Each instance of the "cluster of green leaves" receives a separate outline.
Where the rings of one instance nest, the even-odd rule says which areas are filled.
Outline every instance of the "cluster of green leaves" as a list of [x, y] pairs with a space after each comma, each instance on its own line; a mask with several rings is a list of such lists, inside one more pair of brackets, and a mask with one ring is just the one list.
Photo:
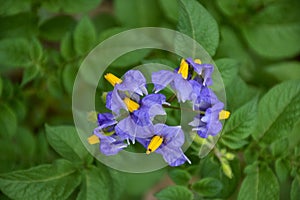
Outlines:
[[[202, 160], [198, 159], [202, 141], [197, 139], [186, 153], [193, 163], [176, 168], [169, 168], [167, 173], [175, 185], [170, 185], [163, 180], [165, 188], [156, 192], [155, 196], [160, 200], [175, 199], [274, 199], [289, 199], [296, 200], [300, 195], [300, 119], [300, 47], [300, 16], [298, 12], [299, 0], [250, 0], [238, 1], [224, 0], [220, 1], [198, 0], [116, 0], [112, 1], [90, 0], [60, 0], [34, 0], [14, 1], [1, 1], [0, 14], [0, 156], [0, 197], [19, 199], [139, 199], [165, 174], [165, 170], [143, 174], [129, 174], [115, 171], [94, 160], [82, 144], [72, 123], [71, 98], [73, 83], [80, 64], [90, 50], [100, 42], [115, 34], [131, 28], [147, 26], [156, 26], [174, 29], [186, 34], [200, 43], [213, 58], [223, 78], [227, 97], [227, 110], [231, 111], [231, 116], [225, 123], [220, 139], [212, 152]], [[141, 63], [161, 63], [175, 68], [179, 61], [177, 57], [167, 52], [146, 49], [128, 53], [116, 60], [108, 70], [113, 73], [120, 76], [130, 68]], [[175, 126], [180, 118], [178, 111], [168, 111], [167, 123]], [[99, 97], [110, 86], [101, 79], [97, 93]], [[97, 97], [96, 104], [100, 112], [105, 110], [104, 101]]]

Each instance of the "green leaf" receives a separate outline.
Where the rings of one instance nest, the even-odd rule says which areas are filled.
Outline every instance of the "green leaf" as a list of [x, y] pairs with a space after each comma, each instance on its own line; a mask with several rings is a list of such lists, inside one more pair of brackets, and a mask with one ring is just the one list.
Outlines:
[[73, 59], [76, 55], [76, 54], [73, 43], [73, 37], [71, 33], [67, 33], [62, 39], [60, 47], [60, 50], [61, 54], [65, 60], [69, 60]]
[[51, 41], [59, 41], [67, 32], [72, 30], [75, 26], [76, 22], [73, 17], [66, 15], [58, 15], [46, 20], [40, 25], [39, 29], [39, 33], [42, 38]]
[[257, 97], [246, 104], [236, 111], [232, 113], [228, 120], [225, 123], [222, 133], [221, 141], [228, 147], [234, 149], [239, 148], [246, 144], [242, 142], [242, 141], [250, 135], [254, 129], [256, 125], [257, 111]]
[[83, 55], [87, 53], [88, 53], [88, 51], [92, 49], [95, 44], [96, 40], [96, 31], [94, 26], [90, 19], [87, 17], [83, 17], [79, 22], [76, 27], [74, 31], [74, 48], [78, 55]]
[[227, 93], [226, 95], [229, 109], [232, 113], [243, 105], [248, 102], [256, 95], [256, 91], [251, 89], [245, 82], [245, 81], [238, 76], [236, 77], [235, 77], [230, 85], [225, 88]]
[[271, 143], [271, 142], [281, 138], [288, 133], [293, 129], [294, 125], [298, 120], [300, 116], [300, 81], [288, 81], [274, 87], [263, 97], [259, 103], [258, 108], [258, 125], [252, 135], [257, 141], [262, 140], [266, 143]]
[[69, 94], [72, 94], [74, 82], [77, 74], [78, 69], [76, 68], [78, 67], [71, 64], [67, 64], [69, 65], [66, 65], [62, 73], [62, 79], [64, 87]]
[[170, 0], [159, 0], [160, 6], [161, 6], [163, 11], [164, 11], [164, 13], [168, 19], [175, 23], [177, 23], [178, 19], [179, 12], [179, 8], [178, 1]]
[[0, 77], [0, 97], [1, 97], [3, 89], [3, 82], [1, 76]]
[[0, 106], [0, 136], [3, 137], [9, 137], [13, 136], [16, 132], [17, 126], [17, 118], [15, 114], [9, 106], [5, 104], [1, 103]]
[[48, 76], [46, 81], [47, 87], [48, 92], [49, 90], [50, 95], [51, 95], [57, 98], [61, 98], [64, 94], [62, 83], [60, 75], [60, 71], [57, 71], [57, 73], [49, 75]]
[[259, 155], [259, 151], [258, 153], [257, 148], [253, 148], [250, 146], [248, 146], [244, 152], [244, 157], [247, 164], [251, 164], [258, 160]]
[[98, 33], [102, 32], [110, 28], [116, 27], [118, 25], [117, 21], [113, 15], [108, 13], [99, 13], [99, 14], [93, 17], [92, 20], [92, 21], [95, 26], [97, 34]]
[[229, 161], [229, 164], [232, 171], [233, 177], [229, 178], [225, 173], [219, 173], [219, 175], [218, 179], [222, 184], [223, 185], [222, 190], [218, 193], [216, 197], [227, 199], [231, 197], [238, 189], [238, 187], [240, 183], [241, 173], [240, 160], [236, 158], [236, 159]]
[[61, 10], [65, 13], [73, 14], [84, 13], [96, 8], [101, 2], [103, 0], [88, 0], [90, 1], [82, 0], [44, 0], [46, 1], [42, 1], [44, 7], [52, 11], [57, 12], [60, 10]]
[[178, 29], [181, 32], [188, 35], [195, 40], [201, 44], [206, 51], [212, 56], [214, 55], [218, 46], [219, 40], [219, 33], [218, 26], [216, 22], [213, 17], [209, 14], [203, 6], [195, 0], [191, 0], [187, 1], [183, 0], [180, 0], [179, 16]]
[[38, 39], [34, 37], [31, 37], [29, 41], [31, 46], [29, 47], [31, 48], [30, 52], [30, 56], [32, 60], [34, 66], [35, 64], [38, 68], [40, 64], [40, 60], [41, 62], [43, 58], [43, 49], [42, 45]]
[[107, 200], [111, 199], [110, 195], [113, 190], [108, 187], [111, 183], [112, 180], [110, 178], [106, 173], [107, 172], [94, 166], [84, 172], [83, 176], [83, 180], [80, 191], [78, 195], [77, 200], [96, 200], [100, 199], [103, 200]]
[[133, 0], [127, 1], [119, 0], [115, 0], [114, 3], [114, 7], [116, 16], [123, 26], [128, 27], [144, 27], [155, 26], [159, 25], [159, 24], [161, 20], [161, 12], [159, 8], [160, 8], [158, 3], [157, 0], [147, 1], [149, 0]]
[[15, 144], [16, 142], [16, 147], [15, 147], [18, 152], [19, 158], [18, 163], [23, 164], [22, 166], [30, 167], [31, 166], [35, 163], [32, 162], [35, 161], [36, 146], [37, 146], [34, 135], [27, 129], [23, 127], [19, 127], [16, 136], [14, 139]]
[[279, 185], [278, 181], [276, 177], [272, 171], [268, 166], [258, 166], [254, 164], [250, 166], [249, 165], [246, 171], [247, 174], [245, 178], [242, 183], [240, 191], [239, 190], [238, 200], [251, 200], [270, 199], [274, 200], [279, 199]]
[[15, 114], [17, 118], [17, 121], [21, 121], [24, 120], [25, 117], [27, 113], [27, 109], [28, 109], [26, 105], [25, 106], [25, 102], [20, 99], [14, 98], [16, 99], [14, 99], [9, 102], [9, 106], [13, 111]]
[[300, 189], [299, 191], [300, 185], [300, 177], [298, 176], [296, 176], [293, 181], [292, 183], [291, 192], [290, 194], [291, 200], [297, 200], [299, 198], [300, 194]]
[[[247, 80], [251, 80], [255, 74], [254, 73], [255, 68], [253, 59], [252, 58], [245, 47], [240, 39], [239, 35], [237, 35], [233, 28], [232, 28], [228, 26], [221, 26], [220, 29], [220, 42], [219, 46], [217, 50], [216, 57], [221, 58], [226, 57], [233, 58], [238, 61], [239, 68], [239, 72], [243, 78]], [[216, 1], [219, 2], [221, 1]]]
[[171, 170], [169, 173], [170, 178], [178, 185], [187, 185], [191, 178], [192, 178], [190, 174], [186, 171], [181, 169], [173, 169], [175, 170]]
[[195, 183], [192, 185], [192, 189], [199, 193], [202, 196], [211, 197], [215, 196], [221, 191], [223, 186], [221, 182], [217, 179], [213, 178], [204, 178], [199, 181]]
[[74, 190], [80, 183], [80, 176], [70, 162], [63, 160], [59, 160], [51, 165], [52, 164], [41, 165], [27, 170], [17, 171], [5, 174], [0, 175], [0, 187], [1, 191], [9, 197], [13, 199], [35, 200], [36, 199], [66, 199]]
[[221, 74], [224, 84], [224, 85], [229, 86], [237, 75], [238, 74], [239, 64], [236, 60], [227, 58], [223, 58], [225, 59], [220, 59], [215, 62], [216, 65]]
[[[119, 68], [121, 67], [125, 67], [136, 64], [140, 62], [148, 55], [149, 55], [152, 50], [150, 49], [139, 49], [127, 53], [121, 56], [114, 61], [111, 65], [113, 67]], [[110, 37], [124, 31], [128, 30], [127, 28], [117, 27], [109, 29], [108, 29], [102, 32], [101, 33], [99, 36], [99, 42], [101, 42]]]
[[249, 46], [260, 55], [265, 57], [275, 59], [283, 58], [287, 58], [295, 56], [300, 53], [300, 46], [298, 45], [300, 42], [300, 19], [299, 10], [300, 2], [296, 0], [291, 0], [287, 2], [285, 1], [279, 1], [275, 3], [270, 4], [263, 9], [252, 17], [248, 23], [243, 26], [242, 32]]
[[31, 37], [37, 34], [37, 30], [38, 18], [33, 13], [29, 12], [24, 12], [26, 13], [22, 13], [10, 16], [6, 16], [4, 17], [0, 16], [0, 25], [1, 29], [0, 32], [0, 38], [11, 37]]
[[0, 143], [0, 155], [1, 153], [0, 160], [0, 164], [1, 162], [0, 169], [0, 173], [3, 173], [11, 171], [11, 170], [16, 168], [16, 163], [19, 162], [18, 157], [17, 149], [16, 149], [15, 145], [12, 145], [12, 140], [9, 138], [1, 138]]
[[284, 137], [277, 140], [273, 142], [270, 146], [271, 152], [274, 157], [278, 157], [282, 155], [286, 155], [287, 154], [287, 150], [289, 146], [289, 142], [287, 137], [284, 136]]
[[22, 38], [10, 38], [6, 39], [0, 40], [0, 60], [2, 64], [2, 65], [24, 67], [32, 65], [32, 61], [30, 53], [31, 51], [30, 44], [26, 39]]
[[89, 159], [90, 155], [83, 145], [75, 128], [76, 127], [70, 126], [50, 126], [46, 125], [46, 132], [48, 141], [50, 144], [55, 150], [55, 151], [68, 160], [76, 162], [80, 160], [84, 160]]
[[282, 182], [286, 181], [289, 175], [290, 171], [290, 165], [289, 160], [281, 159], [277, 159], [275, 163], [275, 171], [280, 182]]
[[24, 72], [21, 84], [21, 86], [23, 86], [30, 82], [31, 81], [35, 78], [36, 78], [39, 73], [39, 68], [36, 66], [31, 66], [27, 68], [26, 68]]
[[275, 64], [268, 66], [264, 69], [268, 74], [270, 74], [280, 81], [284, 81], [294, 79], [300, 79], [300, 62], [296, 61], [287, 61], [285, 62], [275, 63]]
[[160, 200], [192, 200], [193, 198], [193, 193], [185, 187], [181, 186], [170, 186], [166, 188], [155, 194], [155, 197], [159, 198], [157, 199]]
[[1, 0], [0, 3], [1, 7], [0, 8], [0, 15], [11, 15], [30, 10], [30, 5], [31, 1], [27, 0], [22, 1], [18, 0], [12, 0], [8, 1], [4, 0]]
[[[294, 149], [295, 146], [297, 146], [297, 144], [300, 144], [300, 136], [299, 132], [300, 128], [300, 119], [294, 127], [293, 131], [288, 135], [289, 145], [289, 149]], [[300, 153], [299, 154], [300, 156]]]

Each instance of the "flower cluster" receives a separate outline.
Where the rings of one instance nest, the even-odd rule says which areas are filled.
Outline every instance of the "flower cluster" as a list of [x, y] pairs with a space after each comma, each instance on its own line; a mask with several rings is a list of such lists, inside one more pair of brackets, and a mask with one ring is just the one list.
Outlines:
[[146, 155], [155, 152], [161, 154], [166, 162], [171, 166], [177, 166], [190, 161], [184, 154], [181, 148], [185, 140], [184, 134], [180, 126], [170, 126], [160, 123], [154, 123], [154, 118], [159, 115], [166, 115], [164, 108], [170, 106], [170, 102], [167, 102], [165, 96], [158, 92], [170, 85], [175, 92], [178, 102], [183, 102], [190, 101], [192, 104], [192, 111], [195, 117], [193, 121], [189, 123], [200, 137], [204, 138], [217, 135], [222, 128], [221, 120], [228, 118], [230, 113], [224, 110], [224, 105], [209, 87], [212, 83], [212, 75], [214, 67], [210, 64], [202, 64], [199, 59], [194, 60], [190, 58], [182, 59], [179, 67], [173, 71], [163, 70], [152, 73], [152, 82], [154, 85], [154, 93], [149, 94], [146, 85], [146, 80], [141, 72], [137, 70], [131, 70], [125, 73], [123, 80], [109, 73], [103, 77], [115, 87], [112, 91], [107, 93], [106, 100], [106, 107], [112, 112], [97, 114], [98, 127], [94, 129], [94, 134], [88, 140], [90, 144], [95, 144], [99, 143], [101, 153], [108, 155], [114, 155], [125, 148], [132, 143], [138, 142], [146, 148]]

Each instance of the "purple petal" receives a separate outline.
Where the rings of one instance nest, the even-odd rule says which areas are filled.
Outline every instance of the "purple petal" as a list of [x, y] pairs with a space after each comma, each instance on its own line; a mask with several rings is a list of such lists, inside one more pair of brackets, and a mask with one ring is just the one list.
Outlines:
[[156, 152], [162, 154], [163, 157], [166, 162], [171, 166], [178, 166], [184, 164], [187, 160], [190, 164], [190, 162], [186, 156], [185, 156], [180, 147], [172, 148], [167, 147], [169, 146], [164, 146], [164, 147], [157, 150]]
[[111, 109], [115, 114], [119, 115], [121, 109], [123, 109], [128, 110], [125, 104], [120, 96], [120, 93], [119, 95], [118, 91], [116, 86], [112, 92], [111, 99]]
[[152, 74], [152, 82], [154, 85], [155, 89], [155, 93], [156, 93], [165, 88], [169, 83], [173, 81], [175, 73], [167, 70], [160, 70], [162, 71], [154, 72]]
[[140, 95], [146, 94], [146, 95], [148, 94], [147, 90], [145, 86], [146, 84], [146, 80], [142, 73], [140, 71], [136, 70], [130, 70], [124, 74], [124, 77], [122, 83], [116, 85], [117, 89], [123, 91], [128, 91], [131, 93], [135, 92], [136, 93]]
[[184, 134], [180, 126], [168, 126], [164, 124], [155, 124], [154, 127], [155, 135], [161, 135], [163, 138], [163, 146], [181, 147], [184, 143]]
[[116, 154], [121, 150], [126, 147], [127, 147], [127, 143], [126, 145], [123, 141], [116, 141], [112, 143], [108, 142], [105, 140], [101, 140], [100, 143], [100, 149], [101, 153], [102, 153], [107, 156], [114, 155]]
[[159, 104], [161, 105], [166, 102], [166, 97], [162, 94], [150, 94], [148, 95], [143, 98], [141, 103], [144, 105], [150, 106], [154, 104]]
[[99, 113], [97, 116], [98, 120], [98, 124], [100, 129], [103, 129], [113, 125], [117, 123], [117, 121], [116, 121], [114, 116], [110, 113]]
[[179, 102], [185, 102], [187, 100], [191, 100], [191, 94], [193, 90], [191, 85], [188, 80], [183, 79], [183, 78], [180, 74], [176, 74], [174, 80], [171, 84], [171, 86], [176, 92], [177, 98]]
[[136, 109], [131, 115], [132, 118], [135, 123], [140, 126], [145, 126], [150, 125], [152, 124], [151, 120], [150, 115], [149, 107], [145, 106], [140, 107], [137, 111]]
[[130, 116], [127, 117], [119, 122], [116, 126], [115, 128], [116, 132], [117, 135], [124, 139], [129, 139], [134, 140], [136, 133], [134, 132], [135, 128], [135, 125]]

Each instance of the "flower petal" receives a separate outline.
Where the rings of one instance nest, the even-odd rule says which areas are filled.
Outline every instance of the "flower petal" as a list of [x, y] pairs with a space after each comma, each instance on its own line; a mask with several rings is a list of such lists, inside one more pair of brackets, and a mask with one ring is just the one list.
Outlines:
[[171, 84], [171, 86], [176, 92], [178, 101], [181, 102], [185, 102], [187, 100], [191, 100], [191, 94], [193, 90], [191, 85], [188, 80], [183, 79], [181, 75], [177, 74], [176, 73], [174, 80]]
[[190, 162], [186, 156], [184, 154], [180, 147], [174, 148], [170, 148], [167, 146], [165, 146], [155, 151], [158, 152], [156, 153], [162, 154], [163, 157], [166, 162], [171, 166], [178, 166], [184, 164], [187, 160], [190, 164]]
[[129, 91], [129, 93], [134, 93], [134, 92], [140, 95], [146, 94], [147, 96], [147, 91], [145, 86], [146, 84], [146, 80], [142, 73], [140, 71], [136, 70], [130, 70], [124, 74], [123, 82], [117, 85], [116, 84], [117, 89], [123, 91]]
[[174, 77], [177, 73], [172, 72], [167, 70], [160, 70], [162, 71], [154, 72], [152, 74], [152, 82], [154, 85], [155, 89], [155, 93], [156, 93], [165, 88], [169, 83], [173, 81]]

